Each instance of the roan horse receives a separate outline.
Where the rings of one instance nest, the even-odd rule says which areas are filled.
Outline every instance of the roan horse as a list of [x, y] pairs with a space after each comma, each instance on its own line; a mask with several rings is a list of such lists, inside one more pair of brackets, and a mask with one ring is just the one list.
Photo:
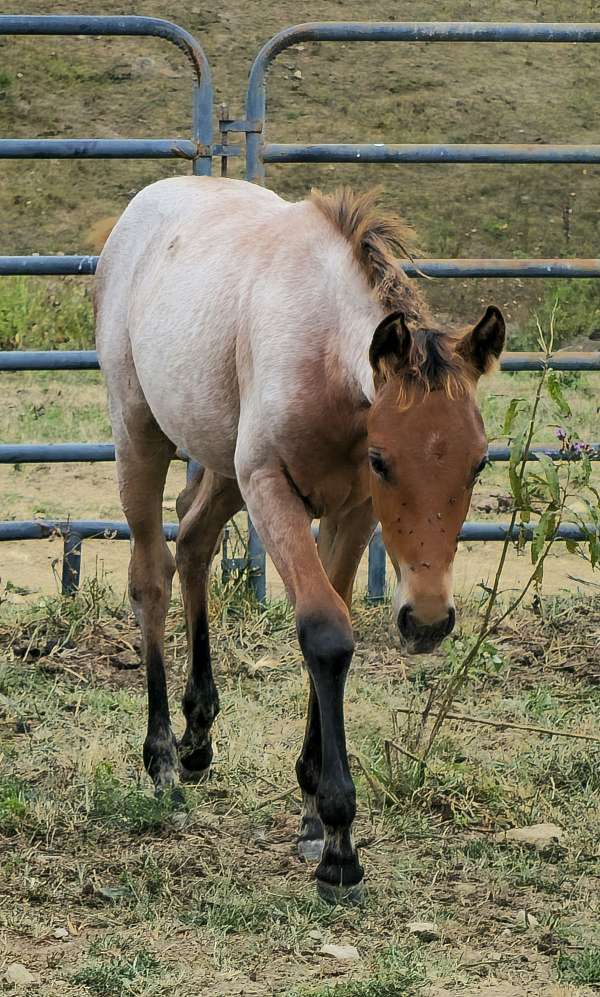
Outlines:
[[[432, 650], [453, 628], [452, 568], [459, 533], [467, 512], [474, 483], [486, 459], [486, 439], [475, 397], [475, 384], [501, 354], [505, 336], [502, 314], [492, 306], [472, 330], [453, 335], [437, 327], [418, 291], [394, 261], [410, 234], [399, 222], [379, 215], [372, 197], [345, 190], [291, 204], [267, 189], [237, 180], [192, 177], [161, 180], [136, 195], [107, 240], [97, 271], [96, 311], [98, 352], [107, 381], [121, 498], [133, 539], [129, 576], [130, 599], [143, 635], [149, 714], [143, 761], [159, 792], [174, 786], [179, 776], [196, 780], [206, 774], [212, 759], [210, 728], [220, 706], [211, 668], [207, 619], [207, 587], [211, 562], [223, 525], [245, 505], [282, 579], [295, 610], [298, 636], [310, 679], [306, 734], [296, 770], [304, 801], [298, 849], [304, 857], [321, 858], [316, 871], [319, 892], [326, 899], [354, 901], [360, 897], [363, 873], [350, 831], [357, 807], [345, 742], [343, 703], [345, 682], [354, 647], [349, 611], [356, 569], [378, 519], [398, 580], [394, 611], [404, 650], [415, 653]], [[166, 473], [178, 447], [205, 468], [178, 498], [179, 533], [175, 552], [185, 607], [191, 661], [183, 701], [186, 729], [178, 744], [171, 728], [163, 656], [163, 634], [175, 566], [162, 533], [162, 497]], [[321, 518], [318, 546], [311, 533], [311, 519]]]

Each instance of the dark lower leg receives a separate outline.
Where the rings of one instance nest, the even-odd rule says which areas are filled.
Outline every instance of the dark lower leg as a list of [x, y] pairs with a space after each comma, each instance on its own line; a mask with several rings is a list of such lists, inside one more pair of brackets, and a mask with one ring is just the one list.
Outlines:
[[309, 675], [310, 687], [305, 735], [301, 753], [296, 764], [296, 772], [303, 799], [303, 804], [298, 843], [298, 850], [301, 857], [311, 861], [320, 860], [323, 847], [323, 827], [317, 811], [316, 797], [321, 771], [321, 733], [319, 709], [313, 682]]
[[320, 775], [315, 796], [316, 808], [324, 829], [324, 848], [316, 873], [320, 893], [327, 900], [358, 900], [362, 892], [360, 886], [363, 874], [352, 838], [352, 825], [356, 810], [355, 790], [349, 768], [345, 740], [343, 702], [345, 681], [353, 651], [353, 642], [349, 620], [340, 620], [314, 616], [299, 620], [298, 630], [301, 644], [314, 685], [319, 707], [322, 758]]
[[210, 649], [208, 623], [208, 587], [211, 562], [223, 525], [241, 508], [242, 500], [236, 482], [206, 470], [185, 491], [178, 501], [178, 512], [181, 522], [177, 546], [177, 564], [180, 576], [187, 623], [190, 664], [182, 706], [186, 721], [186, 728], [179, 747], [183, 778], [198, 780], [207, 774], [213, 757], [210, 730], [219, 710], [219, 699], [213, 676]]
[[135, 541], [130, 570], [130, 600], [143, 635], [143, 654], [147, 676], [148, 720], [147, 733], [143, 748], [144, 764], [155, 785], [156, 792], [160, 793], [176, 784], [178, 775], [178, 767], [176, 743], [171, 727], [164, 663], [164, 626], [170, 598], [172, 573], [174, 569], [173, 560], [161, 536], [153, 544], [143, 545]]
[[209, 769], [213, 755], [210, 733], [211, 727], [219, 711], [219, 701], [217, 689], [212, 675], [206, 604], [197, 608], [194, 618], [189, 621], [189, 639], [191, 650], [191, 663], [182, 704], [183, 710], [186, 720], [186, 728], [179, 747], [183, 775], [191, 779], [203, 777]]

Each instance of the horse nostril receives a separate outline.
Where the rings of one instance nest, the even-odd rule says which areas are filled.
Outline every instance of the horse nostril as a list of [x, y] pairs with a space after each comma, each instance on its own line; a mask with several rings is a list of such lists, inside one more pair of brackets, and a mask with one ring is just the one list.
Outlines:
[[456, 614], [454, 608], [450, 608], [448, 612], [448, 616], [445, 631], [445, 636], [451, 633], [455, 625], [456, 619]]
[[404, 605], [401, 609], [398, 615], [398, 626], [401, 634], [406, 638], [414, 634], [414, 620], [411, 607], [408, 605]]

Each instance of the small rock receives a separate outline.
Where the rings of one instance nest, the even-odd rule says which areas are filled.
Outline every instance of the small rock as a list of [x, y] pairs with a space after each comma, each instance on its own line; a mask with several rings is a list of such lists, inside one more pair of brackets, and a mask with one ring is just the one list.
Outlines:
[[296, 79], [302, 79], [302, 74], [301, 70], [298, 69], [294, 71], [293, 76]]
[[319, 942], [322, 938], [322, 932], [318, 929], [314, 929], [308, 932], [308, 937]]
[[565, 832], [558, 825], [546, 823], [520, 828], [515, 828], [495, 834], [492, 838], [498, 842], [504, 843], [508, 841], [532, 847], [539, 851], [543, 851], [564, 844]]
[[531, 913], [524, 909], [520, 909], [516, 916], [517, 924], [526, 928], [537, 928], [540, 924], [539, 920]]
[[59, 927], [53, 930], [53, 934], [54, 938], [64, 940], [69, 939], [70, 935], [69, 931], [63, 927]]
[[441, 939], [441, 934], [438, 928], [433, 922], [423, 921], [412, 921], [407, 924], [407, 929], [409, 933], [417, 937], [422, 941], [427, 942], [435, 941]]
[[9, 964], [5, 970], [4, 977], [7, 982], [19, 987], [29, 986], [35, 982], [35, 978], [27, 968], [21, 963], [14, 962]]
[[98, 888], [95, 892], [97, 895], [108, 900], [117, 901], [130, 895], [130, 890], [124, 886], [103, 886]]
[[279, 667], [280, 663], [277, 659], [268, 656], [264, 656], [257, 660], [254, 665], [255, 670], [270, 669], [274, 669]]
[[189, 814], [186, 812], [181, 810], [171, 814], [170, 819], [172, 826], [178, 830], [182, 830], [186, 827], [189, 822]]
[[325, 944], [320, 948], [320, 953], [324, 955], [331, 956], [339, 961], [348, 962], [358, 961], [360, 958], [357, 948], [351, 945], [345, 945]]

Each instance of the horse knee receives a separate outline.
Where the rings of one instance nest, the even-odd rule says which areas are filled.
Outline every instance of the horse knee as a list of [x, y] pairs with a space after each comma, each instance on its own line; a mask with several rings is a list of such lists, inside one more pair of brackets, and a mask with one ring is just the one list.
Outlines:
[[130, 566], [129, 575], [129, 593], [130, 601], [136, 617], [145, 616], [150, 621], [153, 614], [163, 615], [167, 612], [171, 594], [171, 587], [175, 566], [174, 558], [165, 543], [159, 557], [153, 556], [141, 556], [136, 552], [135, 544]]
[[318, 686], [320, 670], [324, 667], [333, 675], [345, 674], [349, 666], [354, 649], [354, 641], [349, 617], [340, 613], [328, 615], [316, 612], [298, 615], [297, 626], [299, 642], [310, 671]]

